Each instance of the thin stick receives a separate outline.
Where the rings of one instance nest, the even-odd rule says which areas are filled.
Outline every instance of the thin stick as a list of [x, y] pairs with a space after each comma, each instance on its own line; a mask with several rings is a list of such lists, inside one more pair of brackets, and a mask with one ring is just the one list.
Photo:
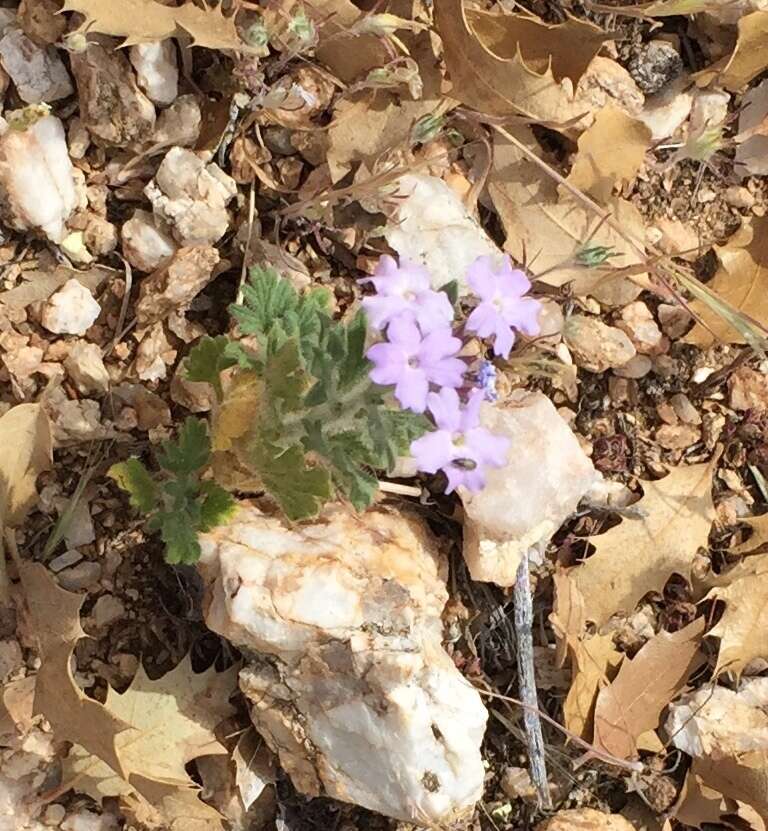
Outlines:
[[552, 803], [548, 785], [544, 743], [538, 705], [535, 677], [535, 668], [533, 646], [533, 608], [530, 585], [528, 550], [523, 555], [517, 572], [514, 590], [514, 620], [520, 697], [525, 705], [523, 716], [528, 748], [530, 774], [537, 791], [540, 809], [552, 809]]

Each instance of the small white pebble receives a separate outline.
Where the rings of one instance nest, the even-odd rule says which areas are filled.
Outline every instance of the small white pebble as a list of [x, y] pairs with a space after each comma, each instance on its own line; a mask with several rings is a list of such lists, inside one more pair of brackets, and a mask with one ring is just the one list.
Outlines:
[[714, 373], [714, 368], [706, 367], [701, 367], [694, 372], [691, 381], [698, 384], [702, 383]]
[[84, 335], [88, 329], [97, 319], [101, 311], [100, 305], [94, 298], [89, 290], [73, 277], [65, 283], [63, 287], [51, 296], [43, 309], [42, 318], [42, 325], [51, 332], [58, 334]]

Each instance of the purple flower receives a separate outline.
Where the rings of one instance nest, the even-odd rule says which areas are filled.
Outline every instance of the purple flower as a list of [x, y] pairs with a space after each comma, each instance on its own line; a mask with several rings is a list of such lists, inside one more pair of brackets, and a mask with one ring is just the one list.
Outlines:
[[365, 354], [375, 365], [368, 375], [376, 384], [395, 385], [394, 394], [402, 407], [418, 412], [425, 412], [430, 384], [449, 387], [457, 387], [461, 385], [466, 366], [463, 361], [455, 357], [462, 345], [461, 339], [453, 336], [448, 327], [423, 334], [415, 323], [405, 318], [394, 318], [387, 329], [388, 342], [374, 344]]
[[513, 269], [509, 257], [504, 257], [501, 267], [495, 271], [492, 258], [488, 256], [481, 256], [474, 261], [468, 270], [467, 277], [468, 283], [481, 301], [471, 313], [465, 327], [482, 338], [495, 336], [493, 347], [494, 354], [507, 358], [515, 340], [514, 328], [530, 335], [539, 334], [538, 316], [541, 306], [537, 300], [524, 296], [531, 288], [531, 283], [521, 270]]
[[398, 265], [392, 257], [384, 255], [380, 259], [373, 277], [363, 280], [374, 284], [377, 294], [363, 299], [362, 304], [367, 313], [371, 327], [382, 330], [395, 319], [404, 316], [418, 324], [422, 331], [426, 333], [450, 325], [454, 316], [453, 308], [446, 294], [432, 289], [428, 272], [425, 268], [405, 260]]
[[442, 388], [439, 393], [429, 393], [428, 405], [438, 429], [423, 436], [413, 442], [410, 449], [419, 469], [427, 473], [434, 473], [442, 469], [448, 478], [447, 494], [461, 486], [472, 492], [477, 492], [485, 486], [485, 467], [501, 467], [506, 463], [510, 444], [508, 438], [495, 435], [479, 425], [479, 411], [483, 396], [482, 390], [477, 389], [473, 391], [465, 407], [461, 407], [458, 394], [455, 389]]

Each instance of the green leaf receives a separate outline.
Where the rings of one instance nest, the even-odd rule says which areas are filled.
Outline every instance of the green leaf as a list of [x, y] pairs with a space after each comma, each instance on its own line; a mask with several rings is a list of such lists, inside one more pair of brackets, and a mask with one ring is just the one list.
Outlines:
[[328, 471], [318, 466], [307, 464], [304, 451], [300, 445], [294, 445], [283, 451], [262, 437], [252, 447], [253, 466], [268, 492], [275, 498], [288, 518], [292, 520], [298, 520], [316, 516], [324, 504], [332, 495], [331, 479]]
[[373, 403], [368, 407], [367, 425], [371, 444], [378, 458], [382, 459], [387, 470], [392, 471], [398, 458], [408, 453], [412, 441], [427, 432], [431, 427], [429, 420], [423, 415], [408, 411], [388, 409], [379, 404]]
[[230, 311], [240, 325], [245, 334], [266, 337], [275, 322], [297, 308], [298, 296], [292, 285], [271, 268], [254, 268], [250, 270], [249, 281], [243, 288], [244, 306], [232, 305]]
[[342, 391], [353, 385], [367, 375], [371, 364], [365, 356], [365, 346], [367, 334], [367, 323], [365, 314], [361, 309], [349, 323], [343, 326], [344, 336], [344, 353], [339, 370], [339, 387]]
[[200, 492], [205, 497], [200, 508], [200, 530], [204, 532], [224, 523], [232, 516], [236, 508], [236, 503], [231, 494], [213, 482], [206, 482], [201, 485]]
[[206, 382], [212, 384], [220, 400], [223, 396], [220, 376], [221, 372], [237, 363], [237, 359], [229, 352], [229, 341], [227, 337], [221, 335], [214, 338], [206, 336], [202, 338], [190, 352], [186, 360], [186, 377], [192, 382]]
[[347, 497], [357, 511], [363, 511], [372, 504], [379, 485], [377, 478], [370, 473], [353, 464], [347, 464], [342, 466], [336, 466], [333, 472], [334, 480], [339, 488]]
[[288, 412], [298, 409], [302, 402], [302, 397], [307, 385], [307, 379], [299, 352], [297, 339], [289, 339], [275, 353], [267, 359], [264, 369], [263, 377], [270, 402], [278, 408], [278, 412]]
[[180, 476], [190, 475], [206, 465], [209, 459], [211, 446], [207, 431], [206, 423], [202, 420], [190, 416], [185, 421], [175, 441], [167, 441], [162, 444], [162, 451], [158, 456], [158, 460], [161, 467]]
[[200, 559], [201, 550], [197, 535], [197, 524], [187, 511], [175, 511], [162, 514], [160, 532], [166, 547], [165, 560], [171, 564], [194, 564]]
[[[309, 365], [320, 344], [324, 321], [329, 319], [330, 293], [324, 289], [315, 289], [300, 296], [288, 281], [280, 277], [274, 269], [257, 269], [251, 271], [249, 283], [243, 288], [243, 305], [233, 305], [229, 309], [238, 322], [244, 334], [256, 336], [264, 358], [277, 352], [288, 339], [296, 337], [300, 355], [305, 366]], [[237, 355], [238, 360], [242, 365], [243, 355]]]
[[459, 281], [455, 279], [441, 286], [439, 290], [447, 295], [451, 305], [455, 307], [459, 298]]
[[112, 465], [108, 472], [108, 476], [114, 480], [118, 486], [128, 493], [130, 498], [130, 505], [144, 513], [148, 513], [154, 509], [157, 503], [157, 487], [151, 475], [141, 461], [135, 458], [130, 458], [123, 462]]

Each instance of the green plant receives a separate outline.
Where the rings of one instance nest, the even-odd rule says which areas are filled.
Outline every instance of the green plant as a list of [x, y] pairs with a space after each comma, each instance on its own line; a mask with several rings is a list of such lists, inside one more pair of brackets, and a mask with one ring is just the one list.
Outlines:
[[234, 501], [227, 490], [208, 476], [218, 468], [212, 461], [212, 453], [224, 458], [223, 468], [245, 470], [278, 504], [290, 521], [315, 517], [326, 502], [340, 496], [360, 511], [371, 504], [378, 486], [375, 470], [391, 470], [413, 441], [431, 427], [427, 417], [398, 408], [391, 400], [390, 389], [371, 382], [365, 350], [368, 324], [361, 310], [347, 320], [334, 320], [330, 308], [330, 295], [322, 288], [301, 295], [272, 269], [253, 269], [243, 292], [243, 304], [230, 307], [242, 334], [254, 347], [223, 336], [202, 338], [189, 355], [186, 366], [188, 379], [211, 383], [218, 398], [209, 433], [203, 421], [189, 417], [174, 442], [166, 442], [158, 458], [159, 472], [154, 476], [135, 458], [114, 466], [109, 473], [130, 495], [133, 506], [149, 515], [149, 528], [161, 531], [169, 562], [195, 562], [200, 552], [197, 535], [224, 520], [233, 511]]

